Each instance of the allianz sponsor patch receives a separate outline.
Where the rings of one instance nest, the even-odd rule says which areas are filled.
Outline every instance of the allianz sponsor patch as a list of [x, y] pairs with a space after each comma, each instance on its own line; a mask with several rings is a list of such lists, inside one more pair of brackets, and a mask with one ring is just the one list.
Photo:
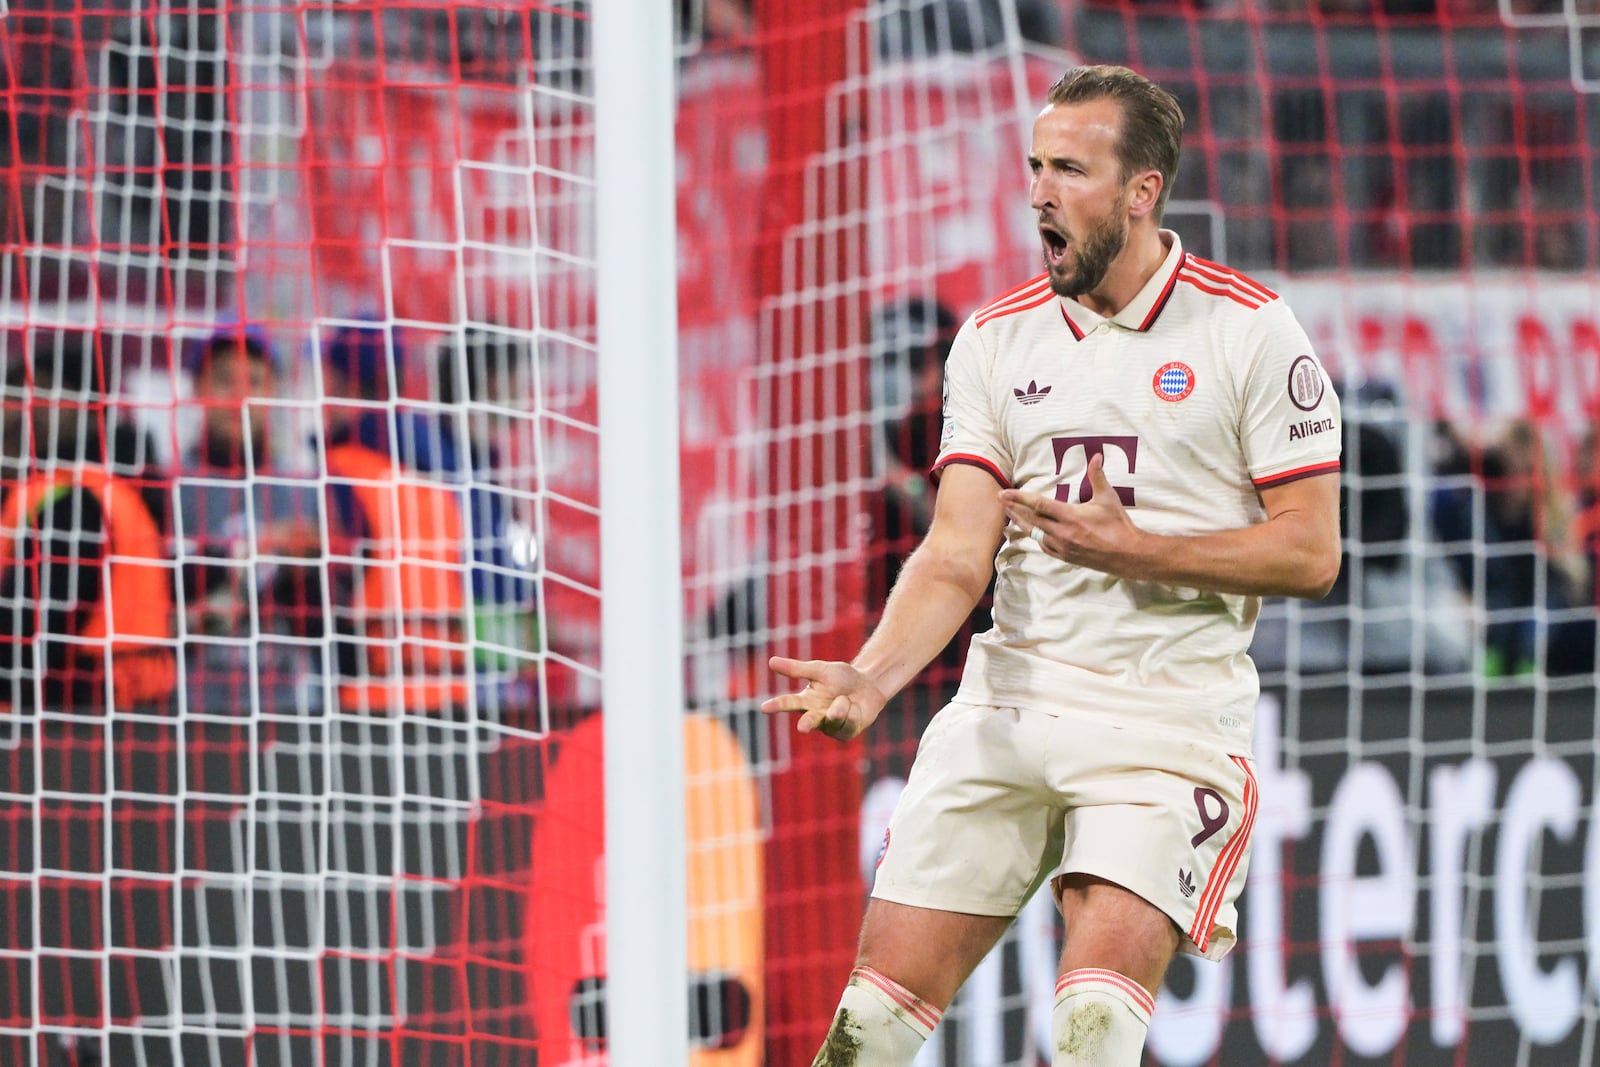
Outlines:
[[1333, 430], [1335, 426], [1334, 419], [1330, 417], [1318, 420], [1305, 420], [1289, 425], [1289, 441], [1301, 440], [1319, 434]]

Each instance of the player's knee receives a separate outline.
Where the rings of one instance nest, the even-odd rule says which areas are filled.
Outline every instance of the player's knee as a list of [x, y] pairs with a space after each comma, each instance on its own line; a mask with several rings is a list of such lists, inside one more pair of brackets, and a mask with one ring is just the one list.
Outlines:
[[1060, 962], [1061, 974], [1080, 967], [1106, 967], [1129, 976], [1149, 989], [1160, 985], [1168, 965], [1181, 946], [1183, 933], [1168, 915], [1136, 894], [1098, 879], [1087, 879], [1057, 896], [1067, 932]]

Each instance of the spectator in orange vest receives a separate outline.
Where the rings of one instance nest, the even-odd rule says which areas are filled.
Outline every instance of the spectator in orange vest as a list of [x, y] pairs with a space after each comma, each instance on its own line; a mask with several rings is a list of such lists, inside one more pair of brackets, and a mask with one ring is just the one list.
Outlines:
[[[6, 368], [0, 446], [4, 461], [0, 474], [0, 707], [45, 707], [59, 710], [111, 708], [149, 710], [166, 702], [176, 686], [172, 609], [172, 569], [167, 563], [160, 523], [150, 512], [135, 479], [115, 474], [105, 466], [103, 373], [90, 335], [53, 331], [0, 341]], [[16, 359], [15, 346], [31, 349]]]
[[342, 539], [322, 505], [322, 492], [314, 471], [294, 468], [279, 460], [273, 449], [270, 402], [277, 394], [277, 360], [267, 336], [255, 327], [227, 326], [187, 348], [183, 362], [193, 381], [195, 401], [201, 408], [200, 436], [184, 454], [176, 483], [178, 528], [187, 647], [186, 678], [189, 711], [208, 714], [299, 713], [324, 710], [320, 680], [327, 675], [323, 642], [326, 598], [339, 599], [340, 568], [327, 566], [328, 550]]
[[469, 710], [470, 667], [463, 492], [439, 479], [404, 468], [389, 445], [389, 414], [397, 398], [401, 352], [389, 330], [374, 325], [343, 328], [327, 340], [323, 365], [325, 458], [328, 476], [329, 510], [351, 534], [351, 594], [332, 605], [339, 632], [347, 638], [338, 642], [339, 701], [346, 710], [385, 714], [408, 711], [458, 715]]
[[532, 384], [533, 354], [525, 338], [513, 331], [473, 327], [440, 348], [431, 371], [439, 411], [412, 410], [396, 416], [398, 454], [407, 467], [464, 487], [467, 538], [470, 544], [476, 668], [480, 682], [480, 705], [497, 717], [527, 715], [537, 708], [535, 657], [546, 643], [533, 576], [545, 549], [535, 535], [536, 523], [530, 504], [511, 491], [529, 476], [514, 471], [500, 447], [510, 436], [531, 427]]

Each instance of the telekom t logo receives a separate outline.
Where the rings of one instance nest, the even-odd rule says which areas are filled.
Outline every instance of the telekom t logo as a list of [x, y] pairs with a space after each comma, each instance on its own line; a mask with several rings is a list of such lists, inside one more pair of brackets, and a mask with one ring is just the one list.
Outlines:
[[[1124, 455], [1128, 474], [1134, 474], [1136, 467], [1138, 437], [1133, 435], [1116, 436], [1082, 436], [1053, 438], [1053, 444], [1057, 475], [1061, 474], [1065, 456], [1074, 448], [1081, 447], [1085, 450], [1085, 466], [1096, 455], [1105, 455], [1106, 446], [1114, 447]], [[1094, 495], [1087, 472], [1077, 487], [1077, 503], [1090, 501]], [[1123, 506], [1132, 507], [1135, 503], [1135, 493], [1132, 487], [1114, 486]], [[1055, 496], [1058, 501], [1073, 503], [1073, 488], [1065, 483], [1057, 485]], [[1107, 477], [1111, 477], [1111, 471], [1106, 469]]]

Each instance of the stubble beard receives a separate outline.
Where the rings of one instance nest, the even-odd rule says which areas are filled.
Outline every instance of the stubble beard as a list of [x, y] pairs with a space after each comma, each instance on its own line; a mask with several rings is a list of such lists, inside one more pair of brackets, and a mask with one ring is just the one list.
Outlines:
[[1070, 272], [1063, 274], [1059, 265], [1049, 265], [1050, 287], [1057, 295], [1067, 299], [1075, 299], [1096, 289], [1103, 281], [1112, 263], [1125, 246], [1129, 235], [1126, 219], [1120, 214], [1120, 202], [1109, 215], [1086, 234], [1082, 240], [1073, 243], [1073, 264]]

